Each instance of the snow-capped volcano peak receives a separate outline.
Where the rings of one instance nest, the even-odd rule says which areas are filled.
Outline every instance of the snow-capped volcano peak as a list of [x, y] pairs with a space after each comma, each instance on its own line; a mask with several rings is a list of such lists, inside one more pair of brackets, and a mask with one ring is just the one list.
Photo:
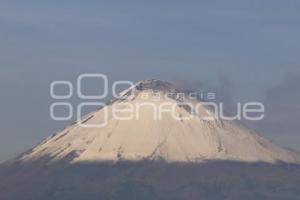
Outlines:
[[[298, 154], [279, 147], [235, 122], [226, 121], [218, 119], [212, 120], [203, 120], [203, 116], [210, 116], [210, 111], [197, 100], [187, 98], [183, 100], [170, 95], [165, 95], [166, 91], [175, 93], [179, 91], [170, 83], [163, 81], [152, 79], [138, 82], [135, 86], [128, 89], [121, 93], [122, 98], [113, 100], [106, 106], [88, 115], [80, 124], [76, 123], [66, 128], [62, 131], [48, 138], [29, 152], [20, 157], [19, 161], [29, 161], [41, 159], [45, 157], [50, 159], [50, 162], [65, 160], [72, 162], [93, 162], [126, 160], [130, 161], [153, 160], [164, 160], [168, 162], [199, 162], [207, 160], [233, 160], [251, 162], [259, 161], [270, 162], [282, 161], [287, 162], [299, 162], [300, 158]], [[82, 125], [96, 124], [106, 120], [106, 126], [88, 128]], [[190, 105], [201, 104], [193, 110], [182, 105], [182, 101]]]

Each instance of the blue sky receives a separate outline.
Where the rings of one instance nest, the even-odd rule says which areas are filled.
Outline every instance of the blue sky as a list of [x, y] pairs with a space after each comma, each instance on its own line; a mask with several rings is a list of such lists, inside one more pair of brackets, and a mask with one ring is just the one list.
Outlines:
[[[244, 100], [263, 99], [266, 91], [286, 83], [287, 76], [300, 74], [300, 2], [295, 0], [280, 1], [276, 0], [222, 1], [88, 1], [80, 0], [10, 1], [0, 1], [0, 89], [1, 93], [0, 118], [0, 161], [8, 158], [26, 149], [64, 125], [50, 120], [48, 109], [51, 102], [49, 94], [49, 84], [54, 80], [69, 80], [74, 81], [79, 74], [92, 72], [105, 73], [113, 80], [138, 80], [148, 78], [158, 78], [173, 81], [184, 80], [205, 82], [217, 85], [219, 75], [227, 77], [233, 84], [236, 97]], [[298, 135], [276, 137], [278, 142], [287, 146], [296, 147], [300, 140]], [[290, 91], [290, 93], [299, 93], [299, 91]]]

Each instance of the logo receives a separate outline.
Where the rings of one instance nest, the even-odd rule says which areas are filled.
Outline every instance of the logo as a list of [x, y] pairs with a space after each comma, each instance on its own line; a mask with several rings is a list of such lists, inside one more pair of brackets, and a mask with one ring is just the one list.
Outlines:
[[[109, 119], [124, 120], [137, 120], [141, 119], [142, 110], [150, 110], [150, 116], [155, 120], [162, 120], [168, 114], [175, 120], [185, 121], [196, 118], [207, 121], [222, 119], [223, 120], [260, 120], [264, 118], [264, 105], [259, 102], [250, 102], [242, 103], [238, 102], [236, 105], [237, 110], [235, 114], [230, 116], [224, 114], [224, 106], [222, 102], [217, 103], [214, 101], [216, 94], [212, 92], [198, 94], [194, 92], [187, 93], [155, 90], [155, 89], [145, 91], [139, 90], [139, 97], [141, 101], [121, 101], [128, 99], [137, 97], [137, 93], [135, 85], [132, 81], [122, 80], [113, 82], [111, 86], [109, 85], [108, 78], [105, 74], [83, 74], [79, 75], [75, 84], [65, 80], [53, 81], [50, 86], [50, 96], [55, 101], [50, 106], [50, 118], [57, 121], [65, 121], [73, 119], [75, 115], [78, 123], [81, 127], [92, 128], [102, 128], [106, 126]], [[101, 82], [99, 90], [103, 92], [96, 94], [86, 94], [84, 87], [85, 82], [95, 79]], [[83, 117], [83, 110], [90, 107], [98, 107], [101, 116], [95, 117], [97, 120], [94, 119], [94, 114], [89, 114]], [[108, 97], [110, 91], [114, 99], [121, 100], [116, 103], [109, 106], [103, 101]], [[118, 88], [125, 86], [129, 88], [131, 95], [117, 93]], [[70, 101], [75, 95], [82, 101], [78, 106], [73, 106]], [[66, 88], [65, 94], [57, 94], [58, 88]], [[65, 115], [58, 115], [56, 111], [66, 110]], [[204, 101], [199, 101], [199, 97], [202, 100], [203, 97], [207, 97]], [[85, 123], [89, 120], [93, 122]]]

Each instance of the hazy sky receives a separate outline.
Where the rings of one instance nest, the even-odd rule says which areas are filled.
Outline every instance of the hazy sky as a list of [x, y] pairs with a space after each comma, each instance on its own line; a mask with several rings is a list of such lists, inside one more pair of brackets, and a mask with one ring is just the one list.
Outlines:
[[[274, 115], [286, 115], [280, 118], [269, 117], [268, 124], [273, 123], [274, 134], [268, 133], [269, 137], [286, 146], [297, 148], [300, 141], [298, 129], [294, 127], [300, 119], [293, 118], [293, 123], [283, 130], [284, 134], [274, 127], [291, 123], [290, 112], [294, 112], [291, 116], [299, 116], [300, 110], [298, 105], [285, 104], [287, 99], [293, 98], [293, 103], [299, 102], [300, 72], [300, 1], [283, 0], [215, 1], [103, 1], [63, 0], [27, 1], [1, 0], [0, 5], [0, 89], [1, 93], [0, 116], [0, 162], [25, 150], [65, 125], [51, 120], [49, 116], [49, 105], [53, 102], [49, 94], [49, 84], [54, 80], [66, 80], [75, 81], [78, 74], [95, 72], [107, 74], [111, 81], [120, 79], [136, 81], [147, 78], [157, 78], [175, 81], [203, 82], [220, 86], [219, 76], [227, 78], [232, 84], [236, 99], [251, 100], [263, 99], [272, 109], [284, 105]], [[269, 127], [260, 129], [271, 132]], [[281, 101], [273, 101], [279, 96]]]

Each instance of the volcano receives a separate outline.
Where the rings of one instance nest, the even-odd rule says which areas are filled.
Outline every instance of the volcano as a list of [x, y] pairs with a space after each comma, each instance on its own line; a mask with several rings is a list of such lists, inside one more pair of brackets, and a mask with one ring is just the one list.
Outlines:
[[199, 100], [186, 95], [188, 92], [179, 90], [168, 82], [153, 79], [141, 81], [121, 93], [119, 98], [114, 98], [96, 111], [85, 116], [80, 120], [46, 139], [32, 149], [5, 163], [0, 166], [0, 200], [29, 199], [154, 199], [274, 199], [300, 199], [300, 158], [299, 153], [281, 147], [264, 138], [235, 121], [227, 121], [214, 117], [212, 109]]

